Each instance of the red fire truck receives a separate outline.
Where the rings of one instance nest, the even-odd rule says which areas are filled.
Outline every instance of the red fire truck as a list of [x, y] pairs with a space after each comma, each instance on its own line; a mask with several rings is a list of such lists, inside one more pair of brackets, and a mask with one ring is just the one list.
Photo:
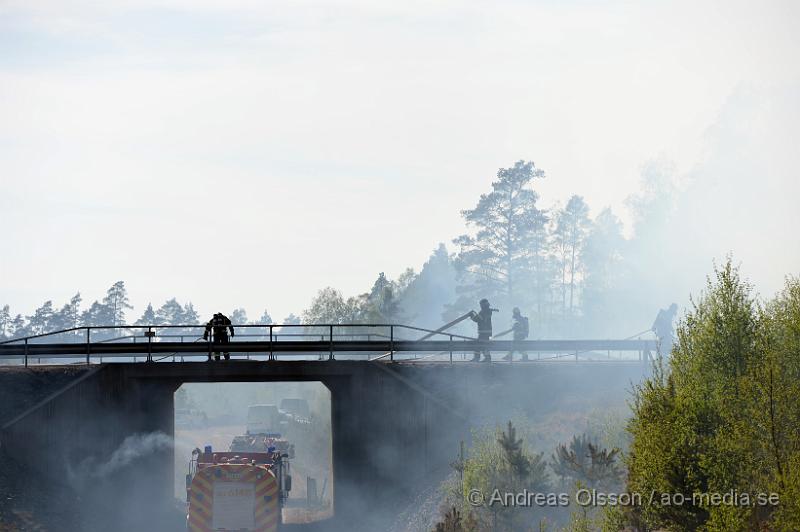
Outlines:
[[194, 532], [215, 532], [220, 531], [277, 532], [281, 523], [281, 510], [291, 488], [291, 477], [289, 469], [288, 455], [271, 447], [265, 452], [214, 452], [210, 445], [203, 450], [195, 449], [192, 454], [189, 473], [186, 477], [187, 501], [188, 508], [187, 523], [188, 530]]

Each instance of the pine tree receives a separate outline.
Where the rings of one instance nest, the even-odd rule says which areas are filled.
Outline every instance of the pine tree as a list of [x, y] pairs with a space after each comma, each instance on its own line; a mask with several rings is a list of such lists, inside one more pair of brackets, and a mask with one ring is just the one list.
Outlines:
[[551, 456], [551, 466], [554, 472], [563, 480], [567, 478], [584, 479], [583, 471], [588, 470], [589, 448], [591, 441], [587, 434], [583, 434], [579, 436], [575, 434], [569, 444], [559, 444], [556, 448], [555, 454]]
[[12, 320], [9, 305], [4, 305], [0, 310], [0, 338], [5, 339], [10, 337]]
[[630, 300], [631, 296], [627, 279], [632, 265], [626, 258], [628, 251], [628, 243], [622, 233], [622, 223], [607, 207], [594, 219], [583, 249], [583, 259], [584, 277], [581, 301], [583, 329], [585, 335], [611, 337], [619, 335], [626, 336], [630, 334], [626, 317], [630, 313], [625, 302]]
[[262, 315], [259, 319], [257, 323], [257, 324], [262, 325], [269, 325], [273, 324], [273, 320], [272, 318], [266, 309], [265, 309]]
[[498, 442], [503, 452], [505, 459], [509, 466], [512, 477], [511, 483], [513, 486], [515, 481], [523, 481], [529, 475], [531, 464], [523, 449], [523, 440], [516, 437], [516, 429], [510, 420], [507, 427], [507, 431], [502, 432], [498, 438]]
[[77, 292], [64, 307], [64, 317], [67, 322], [68, 328], [78, 327], [80, 323], [80, 307], [82, 302], [82, 298], [79, 292]]
[[42, 334], [51, 331], [51, 323], [54, 313], [52, 303], [53, 302], [48, 300], [40, 307], [36, 309], [33, 315], [28, 317], [28, 328], [31, 335]]
[[500, 299], [500, 304], [518, 304], [521, 294], [521, 286], [526, 283], [533, 283], [536, 302], [541, 303], [543, 299], [542, 294], [550, 287], [541, 287], [542, 281], [539, 275], [544, 271], [543, 256], [546, 244], [546, 214], [536, 206], [538, 194], [529, 187], [534, 179], [544, 177], [544, 172], [536, 168], [533, 162], [518, 161], [512, 168], [501, 168], [497, 174], [497, 181], [492, 183], [492, 193], [482, 194], [475, 209], [461, 211], [468, 225], [475, 228], [474, 234], [464, 234], [453, 241], [459, 248], [456, 265], [463, 277], [464, 283], [459, 289], [462, 294], [460, 306], [471, 308], [474, 300], [484, 297]]
[[183, 307], [175, 298], [171, 298], [164, 303], [158, 310], [156, 313], [156, 321], [161, 325], [183, 325]]
[[471, 513], [467, 515], [466, 519], [462, 518], [461, 514], [456, 507], [450, 507], [445, 513], [441, 522], [435, 524], [433, 532], [476, 532], [479, 530], [478, 525]]
[[292, 313], [291, 313], [283, 320], [282, 324], [291, 325], [298, 325], [302, 323], [301, 318]]
[[125, 289], [124, 281], [118, 281], [109, 288], [103, 300], [103, 304], [109, 308], [108, 313], [111, 317], [111, 322], [106, 324], [116, 326], [125, 324], [125, 310], [134, 308], [129, 303], [126, 287]]
[[199, 314], [197, 312], [194, 308], [192, 303], [190, 301], [184, 305], [182, 313], [182, 317], [183, 323], [187, 325], [191, 325], [198, 324], [200, 320]]
[[606, 488], [617, 486], [621, 480], [622, 470], [616, 459], [620, 449], [603, 449], [586, 434], [580, 436], [574, 436], [569, 445], [559, 444], [552, 458], [551, 466], [555, 473], [563, 479], [570, 478], [575, 481], [584, 482], [591, 487], [601, 486]]
[[385, 276], [384, 272], [380, 272], [369, 293], [362, 295], [363, 304], [360, 310], [362, 319], [368, 322], [393, 322], [399, 319], [400, 313], [400, 308], [396, 295], [396, 284], [390, 280]]
[[[559, 253], [559, 260], [561, 272], [562, 296], [562, 314], [566, 316], [569, 308], [569, 316], [573, 315], [576, 280], [580, 274], [582, 254], [591, 223], [588, 216], [589, 208], [581, 196], [573, 195], [569, 200], [565, 208], [558, 211], [555, 215], [555, 221], [554, 240]], [[567, 307], [567, 293], [569, 293], [569, 304]]]
[[82, 312], [80, 320], [82, 326], [89, 326], [93, 327], [106, 326], [114, 322], [113, 308], [107, 305], [99, 303], [96, 299], [90, 307]]
[[591, 443], [589, 446], [591, 468], [588, 475], [588, 480], [592, 486], [618, 486], [622, 478], [623, 473], [621, 468], [616, 459], [620, 449], [609, 449], [601, 448], [598, 444]]
[[[195, 325], [199, 324], [200, 318], [192, 303], [188, 302], [183, 307], [179, 319], [181, 325]], [[189, 327], [172, 329], [171, 333], [188, 336], [201, 336], [202, 333], [200, 329]]]
[[11, 322], [9, 330], [9, 336], [12, 338], [16, 338], [26, 336], [28, 333], [25, 321], [21, 314], [17, 314]]
[[[477, 490], [488, 496], [497, 488], [502, 493], [519, 493], [526, 489], [530, 491], [543, 492], [549, 489], [547, 466], [542, 453], [531, 453], [525, 447], [523, 439], [519, 437], [513, 423], [509, 423], [504, 431], [498, 427], [494, 432], [484, 431], [476, 432], [473, 437], [473, 445], [469, 456], [459, 466], [463, 468], [463, 482], [454, 483], [458, 497], [452, 500], [462, 505], [461, 510], [467, 510], [467, 494], [472, 490]], [[500, 524], [499, 530], [519, 530], [520, 520], [528, 509], [512, 506], [505, 506], [501, 504], [469, 506], [469, 515], [475, 514], [476, 521], [481, 523], [488, 522]]]
[[64, 330], [76, 327], [78, 327], [80, 323], [80, 304], [82, 300], [79, 292], [71, 298], [69, 302], [64, 305], [58, 312], [54, 313], [51, 323], [52, 330]]
[[460, 308], [452, 308], [452, 304], [456, 298], [457, 274], [452, 261], [444, 244], [439, 244], [423, 266], [419, 274], [415, 276], [402, 291], [398, 297], [402, 315], [417, 326], [433, 329], [437, 328], [445, 321], [449, 321], [464, 311]]
[[408, 288], [411, 284], [418, 277], [414, 269], [409, 267], [404, 270], [398, 277], [395, 283], [395, 289], [399, 298]]
[[158, 319], [156, 313], [153, 308], [151, 303], [148, 303], [147, 307], [140, 318], [136, 320], [135, 325], [151, 325], [158, 324]]
[[248, 322], [247, 314], [244, 308], [238, 308], [231, 311], [230, 318], [231, 322], [235, 325], [247, 324]]

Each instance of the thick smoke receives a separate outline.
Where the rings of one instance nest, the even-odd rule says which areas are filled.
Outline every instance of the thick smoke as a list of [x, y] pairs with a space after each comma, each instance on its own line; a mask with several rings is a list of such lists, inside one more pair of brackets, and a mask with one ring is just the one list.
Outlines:
[[73, 485], [79, 486], [88, 481], [107, 478], [117, 472], [137, 461], [152, 454], [167, 451], [172, 448], [174, 444], [172, 438], [162, 432], [155, 432], [146, 434], [135, 434], [127, 437], [107, 461], [99, 461], [94, 458], [88, 458], [81, 463], [77, 470], [71, 472], [70, 477]]
[[[800, 244], [791, 229], [800, 225], [800, 214], [795, 205], [800, 183], [794, 175], [800, 164], [800, 156], [792, 143], [800, 134], [800, 100], [795, 86], [785, 88], [741, 86], [730, 96], [697, 143], [702, 146], [699, 162], [689, 167], [679, 167], [666, 155], [644, 154], [639, 189], [629, 191], [624, 206], [608, 210], [592, 201], [591, 191], [570, 186], [569, 193], [584, 196], [592, 211], [596, 236], [578, 258], [583, 264], [607, 256], [608, 267], [598, 285], [587, 283], [587, 269], [579, 271], [576, 295], [578, 310], [568, 324], [554, 324], [524, 300], [536, 289], [532, 286], [520, 287], [518, 300], [504, 303], [495, 318], [495, 329], [504, 331], [510, 323], [510, 306], [518, 305], [532, 317], [532, 338], [624, 338], [649, 329], [659, 309], [675, 302], [685, 310], [692, 294], [698, 294], [715, 263], [723, 263], [729, 255], [762, 294], [769, 296], [782, 287], [784, 276], [800, 271]], [[459, 281], [447, 254], [456, 251], [451, 243], [446, 251], [441, 247], [431, 257], [402, 298], [403, 321], [434, 328], [468, 309], [460, 307], [444, 317], [445, 311], [457, 298]], [[542, 195], [537, 205], [552, 217], [558, 205], [554, 198]], [[474, 324], [468, 321], [453, 330], [462, 334], [474, 334]], [[569, 184], [571, 176], [549, 174], [547, 178]], [[479, 294], [472, 303], [476, 309]]]
[[65, 459], [67, 483], [85, 504], [79, 506], [76, 518], [78, 522], [76, 530], [90, 532], [115, 529], [121, 532], [137, 532], [141, 530], [160, 530], [167, 531], [180, 530], [184, 517], [181, 508], [174, 501], [165, 499], [159, 488], [161, 480], [152, 478], [153, 464], [159, 462], [164, 453], [171, 453], [174, 446], [173, 439], [163, 432], [137, 433], [127, 437], [107, 459], [87, 458], [73, 466]]
[[752, 281], [759, 292], [769, 296], [782, 286], [784, 276], [797, 273], [800, 268], [800, 245], [787, 229], [800, 225], [800, 213], [795, 206], [799, 182], [794, 176], [800, 160], [792, 143], [799, 133], [797, 120], [788, 119], [800, 115], [800, 104], [796, 90], [780, 90], [772, 88], [740, 87], [720, 110], [717, 120], [708, 129], [704, 139], [705, 153], [701, 162], [691, 169], [682, 171], [665, 159], [650, 162], [642, 169], [642, 191], [632, 195], [629, 204], [633, 217], [633, 234], [628, 243], [625, 273], [613, 307], [626, 309], [608, 326], [622, 332], [650, 325], [636, 318], [654, 316], [658, 309], [674, 301], [685, 308], [691, 294], [698, 294], [715, 262], [720, 264], [729, 256], [742, 267], [743, 275]]

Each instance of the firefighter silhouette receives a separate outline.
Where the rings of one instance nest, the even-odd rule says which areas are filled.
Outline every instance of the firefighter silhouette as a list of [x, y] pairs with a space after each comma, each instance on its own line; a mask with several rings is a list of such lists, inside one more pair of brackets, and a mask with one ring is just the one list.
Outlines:
[[[230, 336], [234, 336], [234, 330], [232, 323], [228, 317], [221, 313], [216, 313], [206, 325], [203, 339], [208, 340], [210, 334], [212, 343], [217, 344], [225, 344], [229, 343], [228, 329], [230, 332]], [[214, 356], [218, 362], [220, 359], [220, 351], [215, 351]], [[230, 353], [226, 351], [224, 354], [225, 361], [230, 359]], [[209, 362], [212, 356], [209, 353]]]
[[671, 351], [674, 342], [673, 321], [677, 312], [677, 304], [672, 303], [668, 309], [660, 309], [651, 329], [655, 334], [658, 340], [658, 351], [661, 356], [668, 355]]
[[514, 307], [512, 313], [512, 317], [513, 321], [512, 328], [514, 345], [512, 343], [512, 348], [508, 354], [504, 358], [504, 360], [511, 361], [513, 360], [513, 356], [516, 351], [520, 352], [522, 361], [528, 361], [528, 356], [526, 352], [519, 347], [517, 343], [529, 337], [529, 321], [527, 317], [521, 315], [521, 311], [518, 307]]
[[480, 354], [483, 353], [484, 357], [483, 362], [491, 362], [491, 356], [488, 343], [492, 334], [492, 312], [496, 312], [499, 310], [491, 308], [488, 299], [481, 299], [479, 303], [481, 310], [477, 313], [473, 311], [471, 317], [472, 320], [477, 323], [478, 331], [478, 340], [485, 344], [479, 350], [475, 351], [472, 361], [476, 362], [480, 360]]

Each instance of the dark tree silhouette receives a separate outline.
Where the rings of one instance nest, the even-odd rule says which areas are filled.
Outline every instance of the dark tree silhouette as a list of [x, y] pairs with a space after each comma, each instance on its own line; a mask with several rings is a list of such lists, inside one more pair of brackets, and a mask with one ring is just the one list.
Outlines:
[[569, 444], [559, 444], [551, 460], [551, 466], [555, 473], [563, 479], [568, 478], [578, 481], [586, 482], [590, 487], [602, 486], [606, 487], [618, 485], [621, 481], [622, 475], [622, 470], [616, 460], [619, 449], [608, 450], [600, 447], [592, 441], [588, 435], [584, 434], [580, 436], [574, 436]]

